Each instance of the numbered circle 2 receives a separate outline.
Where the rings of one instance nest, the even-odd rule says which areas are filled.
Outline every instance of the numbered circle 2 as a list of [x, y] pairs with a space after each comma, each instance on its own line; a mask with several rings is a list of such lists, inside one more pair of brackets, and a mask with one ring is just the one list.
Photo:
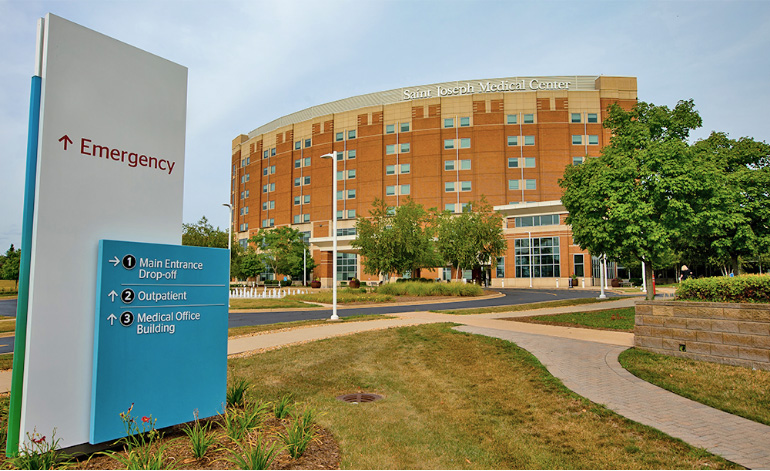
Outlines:
[[136, 264], [136, 258], [132, 255], [129, 254], [124, 256], [122, 260], [122, 264], [124, 268], [130, 270], [134, 268]]
[[120, 323], [124, 326], [128, 327], [128, 326], [132, 325], [133, 321], [134, 321], [134, 317], [133, 313], [129, 311], [126, 311], [121, 314], [120, 319]]
[[132, 303], [135, 298], [135, 294], [133, 290], [131, 289], [124, 289], [121, 293], [121, 297], [122, 301], [124, 304], [128, 304]]

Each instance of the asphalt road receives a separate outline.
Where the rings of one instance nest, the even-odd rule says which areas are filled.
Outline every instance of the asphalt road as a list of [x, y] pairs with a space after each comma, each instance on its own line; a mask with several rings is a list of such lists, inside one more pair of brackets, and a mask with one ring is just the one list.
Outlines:
[[[599, 290], [580, 290], [562, 289], [558, 290], [536, 289], [497, 289], [505, 296], [488, 299], [470, 299], [466, 301], [411, 305], [385, 305], [367, 308], [346, 308], [339, 306], [337, 314], [341, 317], [364, 314], [383, 314], [424, 310], [452, 309], [509, 305], [514, 305], [554, 300], [599, 297]], [[322, 310], [294, 311], [257, 311], [245, 313], [229, 313], [229, 327], [269, 324], [302, 320], [330, 318], [332, 312], [331, 308]], [[16, 299], [0, 300], [0, 315], [16, 317]], [[0, 354], [13, 352], [14, 338], [10, 337], [0, 337]]]

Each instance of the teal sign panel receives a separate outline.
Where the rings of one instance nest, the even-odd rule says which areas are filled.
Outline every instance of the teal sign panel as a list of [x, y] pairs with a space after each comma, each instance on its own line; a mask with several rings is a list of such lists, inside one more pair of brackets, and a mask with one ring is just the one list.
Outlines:
[[213, 416], [223, 411], [226, 399], [229, 252], [225, 249], [142, 243], [110, 240], [101, 240], [99, 244], [90, 435], [90, 443], [95, 444], [123, 437], [127, 433], [119, 413], [127, 411], [133, 403], [132, 416], [157, 418], [157, 429], [193, 420], [196, 410], [200, 418]]

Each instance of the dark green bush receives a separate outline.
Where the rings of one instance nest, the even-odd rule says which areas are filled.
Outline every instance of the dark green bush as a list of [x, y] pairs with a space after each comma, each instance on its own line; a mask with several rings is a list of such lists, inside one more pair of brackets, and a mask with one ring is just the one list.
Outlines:
[[770, 275], [743, 275], [735, 277], [719, 277], [692, 279], [682, 281], [677, 289], [677, 298], [690, 301], [698, 301], [744, 303], [770, 303]]

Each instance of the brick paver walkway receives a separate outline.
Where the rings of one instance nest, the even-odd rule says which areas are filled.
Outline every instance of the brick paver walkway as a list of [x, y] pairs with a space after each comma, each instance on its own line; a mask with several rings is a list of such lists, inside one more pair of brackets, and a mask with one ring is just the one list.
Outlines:
[[743, 466], [754, 469], [770, 469], [770, 427], [717, 410], [674, 394], [635, 377], [622, 368], [618, 361], [618, 356], [626, 347], [600, 343], [504, 330], [470, 326], [460, 326], [457, 330], [499, 338], [513, 342], [535, 355], [555, 377], [559, 378], [567, 388], [632, 420], [652, 427], [697, 447], [701, 447]]

